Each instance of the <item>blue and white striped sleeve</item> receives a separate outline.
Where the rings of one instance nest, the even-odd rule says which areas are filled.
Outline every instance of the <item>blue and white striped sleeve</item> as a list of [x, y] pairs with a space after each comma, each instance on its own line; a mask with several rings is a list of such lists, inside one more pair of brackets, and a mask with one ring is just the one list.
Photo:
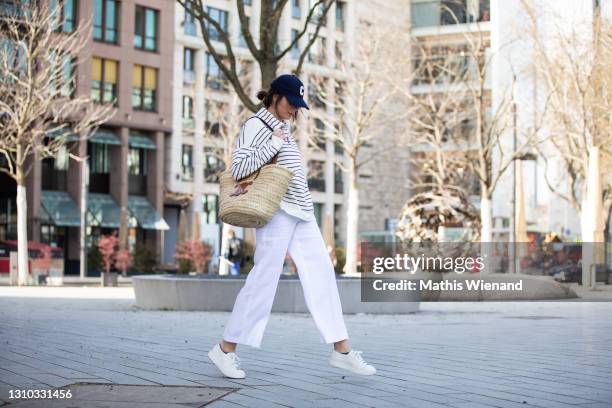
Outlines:
[[236, 146], [232, 154], [231, 172], [234, 180], [237, 181], [253, 173], [259, 168], [271, 160], [274, 155], [279, 151], [285, 140], [275, 136], [271, 137], [269, 129], [259, 120], [247, 120], [241, 129], [240, 135], [237, 139]]

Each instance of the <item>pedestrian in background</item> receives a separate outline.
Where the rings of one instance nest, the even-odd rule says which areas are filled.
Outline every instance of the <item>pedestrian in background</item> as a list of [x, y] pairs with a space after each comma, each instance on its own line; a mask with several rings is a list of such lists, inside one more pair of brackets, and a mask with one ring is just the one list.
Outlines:
[[226, 254], [226, 258], [230, 263], [230, 274], [235, 276], [240, 274], [240, 268], [244, 258], [244, 245], [243, 240], [237, 237], [234, 230], [230, 229], [228, 232], [229, 237], [228, 242], [228, 250]]

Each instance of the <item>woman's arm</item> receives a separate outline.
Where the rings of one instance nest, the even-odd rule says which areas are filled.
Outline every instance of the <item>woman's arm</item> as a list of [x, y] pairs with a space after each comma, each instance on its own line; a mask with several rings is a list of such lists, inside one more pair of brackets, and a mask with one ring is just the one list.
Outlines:
[[279, 151], [285, 141], [277, 136], [270, 137], [268, 129], [261, 121], [256, 118], [251, 118], [245, 122], [237, 139], [236, 147], [232, 154], [232, 160], [231, 169], [232, 177], [237, 181], [253, 173], [259, 168], [271, 160], [274, 155]]

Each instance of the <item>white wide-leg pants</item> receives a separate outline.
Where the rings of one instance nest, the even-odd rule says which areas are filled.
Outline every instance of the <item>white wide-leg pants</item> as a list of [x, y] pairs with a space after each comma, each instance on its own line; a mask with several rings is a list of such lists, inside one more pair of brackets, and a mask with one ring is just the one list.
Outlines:
[[279, 209], [267, 224], [256, 229], [256, 244], [254, 256], [254, 266], [248, 274], [244, 285], [238, 294], [230, 317], [224, 329], [223, 337], [224, 341], [248, 345], [252, 347], [260, 348], [264, 331], [268, 321], [287, 250], [296, 265], [307, 306], [319, 331], [322, 342], [331, 343], [346, 339], [348, 336], [343, 317], [334, 268], [316, 220], [304, 221]]

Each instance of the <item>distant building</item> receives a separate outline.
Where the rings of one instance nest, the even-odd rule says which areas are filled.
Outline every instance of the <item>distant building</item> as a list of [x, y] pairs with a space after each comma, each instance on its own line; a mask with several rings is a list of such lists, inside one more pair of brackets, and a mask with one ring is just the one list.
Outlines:
[[[67, 156], [67, 152], [89, 157], [89, 184], [87, 202], [87, 244], [90, 248], [100, 235], [118, 230], [123, 223], [131, 247], [142, 244], [151, 246], [153, 253], [161, 253], [163, 230], [168, 227], [163, 219], [163, 177], [165, 141], [172, 131], [172, 100], [169, 87], [163, 86], [172, 80], [174, 1], [150, 0], [143, 2], [132, 0], [65, 0], [59, 13], [64, 17], [61, 31], [70, 32], [87, 20], [93, 20], [93, 32], [91, 38], [82, 38], [87, 43], [80, 57], [86, 60], [77, 67], [71, 67], [74, 77], [74, 91], [76, 95], [90, 95], [95, 101], [115, 103], [118, 113], [87, 141], [74, 141], [75, 137], [57, 157], [34, 162], [27, 181], [28, 207], [28, 239], [56, 245], [65, 249], [65, 274], [79, 274], [79, 214], [82, 179], [81, 165]], [[16, 239], [15, 182], [0, 174], [0, 239]]]

